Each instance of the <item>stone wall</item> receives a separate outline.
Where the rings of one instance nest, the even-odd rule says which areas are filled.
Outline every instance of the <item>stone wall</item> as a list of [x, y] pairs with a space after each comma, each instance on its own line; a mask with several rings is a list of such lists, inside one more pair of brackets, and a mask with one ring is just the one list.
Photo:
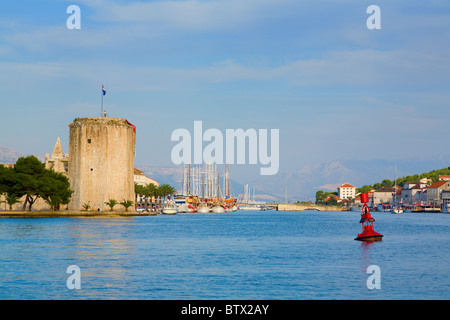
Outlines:
[[[69, 165], [68, 170], [70, 185], [74, 192], [69, 206], [69, 210], [81, 210], [84, 204], [89, 204], [95, 211], [98, 207], [101, 211], [110, 209], [104, 203], [113, 198], [119, 202], [126, 200], [134, 201], [134, 155], [135, 133], [132, 126], [124, 119], [118, 118], [98, 117], [76, 119], [68, 125], [70, 129], [69, 142]], [[113, 208], [117, 210], [123, 210], [122, 206], [118, 204]], [[128, 211], [134, 211], [133, 205]]]

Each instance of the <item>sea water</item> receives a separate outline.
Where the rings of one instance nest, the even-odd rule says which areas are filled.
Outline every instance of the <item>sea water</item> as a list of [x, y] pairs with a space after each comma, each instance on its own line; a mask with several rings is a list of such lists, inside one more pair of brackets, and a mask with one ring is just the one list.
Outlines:
[[[317, 212], [238, 211], [233, 213], [213, 214], [186, 214], [133, 217], [110, 217], [0, 218], [0, 299], [162, 299], [166, 300], [239, 299], [252, 300], [395, 299], [450, 299], [450, 215], [435, 213], [406, 213], [399, 215], [373, 212], [375, 230], [384, 235], [383, 241], [367, 243], [353, 240], [361, 230], [359, 212]], [[70, 288], [66, 281], [73, 275], [67, 270], [71, 266], [79, 266], [79, 289]], [[378, 266], [378, 288], [368, 285], [372, 276], [369, 266]]]

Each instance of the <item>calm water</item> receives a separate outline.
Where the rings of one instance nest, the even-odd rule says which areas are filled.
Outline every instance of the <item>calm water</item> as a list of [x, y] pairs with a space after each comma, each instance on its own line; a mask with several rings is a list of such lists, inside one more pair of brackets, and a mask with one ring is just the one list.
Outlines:
[[[239, 211], [225, 214], [179, 214], [174, 216], [103, 218], [0, 218], [0, 299], [167, 299], [172, 300], [201, 299], [275, 299], [280, 300], [303, 299], [450, 299], [450, 215], [406, 213], [399, 215], [375, 212], [375, 230], [385, 235], [383, 241], [369, 244], [353, 240], [361, 228], [359, 222], [360, 214], [356, 212], [263, 212]], [[81, 290], [69, 290], [66, 285], [69, 265], [78, 265], [81, 270]], [[381, 289], [368, 290], [366, 281], [369, 276], [366, 272], [369, 265], [378, 265], [381, 271]]]

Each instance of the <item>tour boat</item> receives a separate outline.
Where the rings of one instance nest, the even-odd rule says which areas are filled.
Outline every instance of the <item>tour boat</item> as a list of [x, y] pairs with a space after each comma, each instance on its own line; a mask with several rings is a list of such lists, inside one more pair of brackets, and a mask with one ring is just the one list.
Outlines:
[[162, 210], [162, 214], [169, 215], [173, 215], [177, 214], [178, 211], [176, 206], [174, 202], [169, 200], [164, 203]]

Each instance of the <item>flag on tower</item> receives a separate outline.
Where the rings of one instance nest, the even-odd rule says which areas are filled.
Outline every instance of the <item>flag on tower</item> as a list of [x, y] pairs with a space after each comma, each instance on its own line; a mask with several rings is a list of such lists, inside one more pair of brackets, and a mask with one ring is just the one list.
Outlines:
[[106, 93], [106, 89], [105, 91], [104, 86], [102, 83], [102, 91], [104, 96]]

